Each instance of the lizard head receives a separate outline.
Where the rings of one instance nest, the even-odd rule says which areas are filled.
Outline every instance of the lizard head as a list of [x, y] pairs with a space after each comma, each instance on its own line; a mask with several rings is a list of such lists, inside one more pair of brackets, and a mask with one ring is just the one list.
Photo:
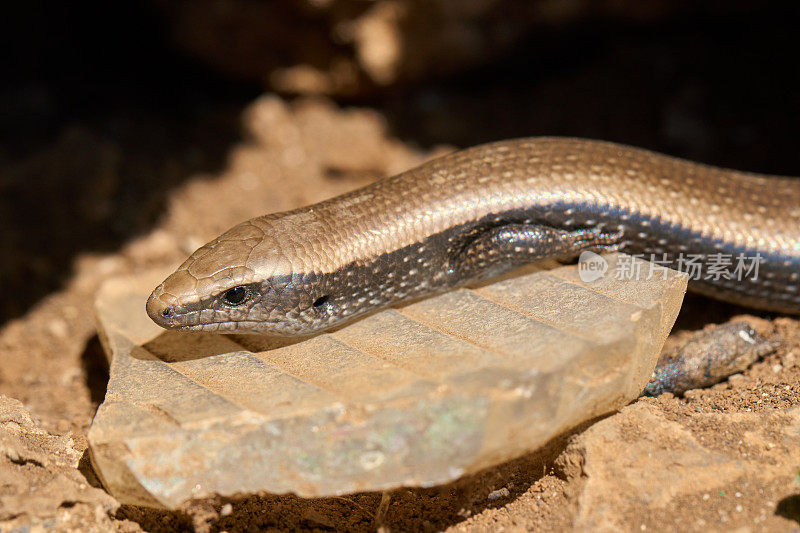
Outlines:
[[231, 333], [260, 333], [284, 336], [306, 335], [330, 327], [351, 313], [340, 303], [348, 300], [329, 294], [337, 276], [329, 273], [332, 259], [320, 251], [325, 243], [298, 236], [311, 234], [306, 225], [301, 232], [293, 226], [299, 221], [290, 219], [262, 217], [238, 225], [197, 250], [153, 291], [146, 303], [146, 311], [153, 321], [166, 329]]

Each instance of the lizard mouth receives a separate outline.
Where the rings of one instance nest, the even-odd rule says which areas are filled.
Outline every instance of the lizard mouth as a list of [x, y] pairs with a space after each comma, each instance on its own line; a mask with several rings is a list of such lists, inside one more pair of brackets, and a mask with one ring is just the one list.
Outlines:
[[166, 304], [160, 297], [157, 290], [148, 299], [146, 306], [147, 313], [154, 322], [165, 329], [177, 331], [190, 331], [222, 333], [251, 334], [262, 334], [278, 336], [297, 336], [302, 328], [298, 326], [297, 331], [281, 321], [231, 320], [227, 320], [221, 317], [215, 320], [213, 315], [220, 315], [213, 310], [193, 309], [188, 309], [184, 306]]

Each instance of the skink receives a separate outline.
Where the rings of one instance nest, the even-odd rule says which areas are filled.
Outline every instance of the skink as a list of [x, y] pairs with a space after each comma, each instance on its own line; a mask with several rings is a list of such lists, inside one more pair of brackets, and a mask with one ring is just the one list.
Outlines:
[[[687, 258], [701, 259], [691, 289], [731, 302], [777, 312], [800, 314], [800, 183], [792, 178], [760, 175], [713, 167], [613, 143], [567, 138], [530, 138], [492, 143], [452, 153], [398, 175], [324, 202], [283, 213], [266, 215], [241, 223], [196, 251], [152, 293], [146, 305], [149, 316], [164, 328], [238, 333], [251, 332], [285, 336], [307, 335], [336, 326], [373, 310], [458, 287], [473, 280], [494, 276], [534, 260], [572, 257], [585, 250], [615, 250], [657, 257], [660, 263], [680, 269]], [[758, 263], [744, 278], [713, 272], [712, 258], [743, 258]]]

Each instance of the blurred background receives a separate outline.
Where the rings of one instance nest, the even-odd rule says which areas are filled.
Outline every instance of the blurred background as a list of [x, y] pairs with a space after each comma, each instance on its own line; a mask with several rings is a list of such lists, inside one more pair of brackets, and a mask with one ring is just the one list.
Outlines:
[[163, 216], [170, 193], [187, 180], [224, 170], [232, 147], [248, 135], [242, 128], [243, 111], [262, 94], [273, 93], [290, 105], [299, 99], [324, 98], [336, 109], [355, 107], [375, 110], [390, 136], [422, 152], [440, 145], [459, 147], [516, 136], [573, 135], [623, 142], [713, 164], [771, 173], [800, 174], [800, 101], [796, 30], [799, 20], [797, 2], [669, 0], [196, 0], [191, 2], [145, 0], [133, 2], [7, 2], [0, 22], [3, 53], [0, 99], [0, 323], [22, 315], [45, 296], [63, 286], [79, 253], [114, 252], [130, 239], [148, 233]]

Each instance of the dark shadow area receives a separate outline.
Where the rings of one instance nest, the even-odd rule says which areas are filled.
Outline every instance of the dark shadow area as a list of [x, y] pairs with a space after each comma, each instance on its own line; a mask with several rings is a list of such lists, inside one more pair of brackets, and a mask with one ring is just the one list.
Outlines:
[[172, 512], [149, 509], [131, 506], [121, 506], [117, 512], [115, 517], [119, 520], [128, 520], [138, 523], [142, 530], [153, 532], [181, 532], [196, 531], [190, 516], [180, 512]]
[[104, 351], [98, 336], [94, 335], [87, 343], [81, 355], [81, 362], [84, 374], [86, 385], [89, 391], [91, 403], [95, 409], [102, 403], [105, 397], [109, 378], [109, 366], [107, 357]]
[[699, 330], [709, 324], [723, 324], [735, 316], [747, 314], [761, 316], [769, 319], [777, 314], [749, 308], [718, 300], [705, 296], [688, 292], [685, 297], [672, 331], [676, 332], [685, 330], [690, 331]]
[[792, 520], [800, 524], [800, 494], [794, 494], [779, 501], [775, 511], [777, 515], [787, 519]]
[[79, 472], [83, 475], [89, 485], [93, 487], [105, 490], [100, 479], [93, 468], [91, 457], [91, 450], [87, 447], [84, 451], [79, 460], [78, 467]]
[[[390, 492], [391, 499], [382, 524], [375, 522], [382, 495], [380, 492], [365, 492], [342, 496], [323, 498], [303, 498], [293, 495], [260, 494], [242, 498], [216, 498], [195, 502], [175, 512], [123, 505], [115, 517], [136, 522], [146, 531], [180, 531], [190, 523], [196, 528], [211, 531], [241, 531], [241, 524], [247, 524], [248, 530], [304, 530], [375, 531], [380, 524], [392, 531], [441, 531], [487, 509], [503, 507], [524, 495], [531, 486], [546, 475], [561, 475], [554, 472], [554, 461], [564, 451], [569, 439], [606, 417], [602, 416], [586, 422], [553, 439], [536, 451], [521, 457], [464, 477], [448, 484], [430, 488], [401, 488]], [[499, 497], [488, 497], [491, 492], [502, 488], [506, 488]], [[231, 504], [229, 513], [220, 512], [225, 504]]]
[[0, 16], [0, 43], [4, 50], [0, 83], [0, 228], [0, 324], [23, 313], [34, 303], [57, 288], [71, 275], [72, 262], [80, 253], [115, 250], [132, 237], [147, 232], [163, 213], [168, 192], [194, 174], [219, 170], [224, 163], [230, 146], [239, 139], [239, 117], [242, 107], [261, 91], [258, 87], [235, 85], [174, 53], [149, 2], [103, 3], [58, 3], [35, 1], [5, 5]]
[[800, 154], [795, 145], [800, 133], [800, 94], [796, 91], [795, 46], [795, 33], [800, 13], [797, 3], [762, 2], [728, 13], [681, 15], [651, 23], [624, 23], [591, 19], [584, 24], [539, 31], [505, 60], [442, 83], [432, 83], [392, 94], [378, 103], [388, 111], [392, 127], [401, 138], [427, 146], [443, 143], [465, 146], [506, 138], [543, 135], [579, 136], [626, 143], [712, 164], [774, 174], [800, 175]]
[[140, 347], [134, 348], [131, 352], [131, 356], [149, 360], [151, 354], [163, 361], [169, 363], [193, 360], [229, 353], [236, 350], [232, 348], [231, 343], [238, 345], [238, 349], [253, 352], [259, 352], [277, 349], [304, 341], [310, 337], [273, 337], [258, 335], [226, 335], [207, 332], [197, 332], [165, 331]]

